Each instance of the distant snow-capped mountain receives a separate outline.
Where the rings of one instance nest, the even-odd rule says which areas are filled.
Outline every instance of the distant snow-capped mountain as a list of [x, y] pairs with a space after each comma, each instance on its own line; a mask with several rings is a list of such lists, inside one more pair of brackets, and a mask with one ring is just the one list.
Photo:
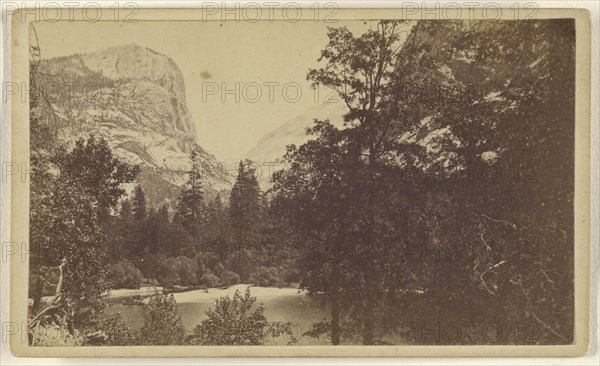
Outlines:
[[64, 86], [53, 91], [53, 105], [57, 118], [54, 127], [58, 140], [70, 146], [79, 138], [94, 135], [106, 139], [118, 158], [133, 164], [139, 164], [143, 170], [139, 180], [152, 204], [171, 202], [177, 195], [187, 178], [186, 172], [190, 167], [189, 153], [195, 149], [199, 154], [207, 189], [217, 191], [229, 187], [233, 180], [219, 161], [197, 143], [194, 122], [187, 106], [183, 76], [177, 65], [168, 57], [150, 49], [133, 44], [112, 47], [102, 51], [44, 60], [41, 65], [44, 74], [49, 75], [53, 84]]
[[322, 120], [328, 120], [335, 125], [343, 125], [343, 114], [347, 113], [347, 107], [342, 103], [323, 103], [309, 109], [292, 119], [284, 123], [279, 127], [263, 136], [253, 148], [248, 151], [246, 157], [256, 162], [272, 162], [281, 159], [285, 153], [286, 146], [292, 144], [300, 145], [309, 140], [311, 136], [306, 134], [306, 128], [312, 127], [315, 119]]
[[306, 134], [306, 129], [313, 126], [315, 119], [322, 120], [328, 120], [333, 124], [339, 127], [343, 126], [343, 115], [349, 111], [344, 103], [338, 103], [325, 103], [317, 105], [309, 109], [292, 119], [284, 123], [279, 127], [263, 136], [256, 145], [246, 153], [246, 157], [256, 163], [258, 167], [263, 167], [259, 176], [259, 183], [264, 190], [271, 186], [270, 177], [267, 173], [274, 170], [278, 170], [277, 163], [281, 161], [286, 151], [286, 146], [293, 144], [299, 146], [313, 137]]

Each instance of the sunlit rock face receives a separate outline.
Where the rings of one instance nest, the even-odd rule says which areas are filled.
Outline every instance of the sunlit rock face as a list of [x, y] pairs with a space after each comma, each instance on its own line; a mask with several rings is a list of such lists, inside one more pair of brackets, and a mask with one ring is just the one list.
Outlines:
[[168, 57], [152, 50], [135, 44], [130, 44], [92, 53], [43, 60], [40, 68], [45, 75], [46, 84], [56, 85], [48, 89], [56, 116], [49, 124], [60, 141], [70, 147], [78, 139], [94, 135], [106, 139], [118, 158], [141, 167], [140, 183], [144, 188], [152, 204], [156, 205], [174, 200], [187, 178], [186, 172], [190, 167], [189, 153], [193, 150], [198, 151], [201, 163], [207, 191], [218, 191], [231, 186], [233, 180], [220, 163], [197, 143], [193, 119], [187, 106], [183, 76], [177, 65]]

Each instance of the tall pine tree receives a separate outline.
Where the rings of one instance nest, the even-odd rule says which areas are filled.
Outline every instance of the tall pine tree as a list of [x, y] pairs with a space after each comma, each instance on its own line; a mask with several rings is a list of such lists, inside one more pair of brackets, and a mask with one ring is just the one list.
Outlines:
[[192, 151], [190, 157], [192, 165], [188, 173], [189, 177], [184, 189], [182, 191], [177, 206], [177, 214], [180, 221], [183, 226], [191, 235], [196, 244], [199, 240], [202, 228], [206, 220], [206, 207], [204, 201], [204, 195], [200, 162], [199, 163], [198, 156], [196, 151]]
[[208, 219], [207, 238], [208, 242], [212, 244], [213, 249], [219, 256], [221, 263], [225, 264], [227, 259], [228, 250], [228, 244], [230, 240], [227, 211], [222, 201], [220, 194], [217, 194], [215, 198], [208, 204]]
[[262, 194], [250, 159], [239, 163], [237, 178], [230, 195], [229, 218], [231, 223], [233, 242], [237, 253], [236, 258], [236, 267], [243, 280], [248, 276], [252, 266], [252, 260], [250, 251], [256, 250], [260, 242], [260, 229], [262, 226]]
[[251, 161], [247, 160], [239, 163], [237, 178], [231, 192], [230, 198], [229, 215], [237, 248], [241, 249], [256, 243], [256, 239], [260, 225], [261, 219], [262, 194]]
[[145, 219], [147, 215], [147, 211], [145, 195], [141, 186], [139, 185], [135, 187], [135, 188], [131, 206], [133, 214], [134, 219], [139, 221]]

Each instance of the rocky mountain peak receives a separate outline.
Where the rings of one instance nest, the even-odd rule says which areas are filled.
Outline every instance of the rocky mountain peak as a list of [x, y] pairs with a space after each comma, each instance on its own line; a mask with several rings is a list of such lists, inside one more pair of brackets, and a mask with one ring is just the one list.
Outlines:
[[198, 152], [203, 167], [206, 187], [217, 191], [230, 185], [231, 178], [218, 161], [198, 144], [192, 117], [187, 106], [184, 79], [181, 71], [172, 59], [151, 49], [135, 44], [111, 47], [101, 51], [44, 60], [42, 68], [45, 75], [52, 75], [52, 83], [74, 83], [79, 86], [71, 96], [55, 98], [54, 109], [58, 118], [57, 125], [57, 137], [67, 145], [72, 145], [76, 139], [94, 135], [105, 138], [120, 159], [143, 167], [140, 182], [157, 204], [163, 201], [172, 201], [187, 178], [187, 171], [191, 165], [189, 154], [193, 150]]
[[153, 82], [161, 86], [172, 93], [180, 101], [185, 104], [186, 100], [184, 83], [182, 74], [180, 70], [173, 60], [168, 57], [149, 48], [143, 47], [134, 43], [125, 45], [111, 47], [99, 52], [89, 53], [82, 56], [85, 64], [91, 71], [98, 71], [107, 77], [114, 79], [122, 78], [148, 80]]
[[[158, 127], [162, 131], [172, 135], [181, 132], [195, 137], [195, 129], [193, 121], [187, 107], [185, 88], [182, 72], [172, 59], [151, 49], [133, 43], [127, 45], [111, 47], [101, 51], [81, 55], [80, 59], [84, 66], [93, 72], [98, 72], [110, 79], [128, 81], [127, 90], [128, 96], [134, 98], [144, 96], [145, 101], [158, 102], [162, 104], [147, 104], [147, 108], [157, 108], [162, 111], [161, 116], [163, 120], [162, 126], [152, 124], [148, 126], [154, 130]], [[159, 91], [155, 86], [161, 86]], [[154, 84], [149, 89], [149, 84]]]

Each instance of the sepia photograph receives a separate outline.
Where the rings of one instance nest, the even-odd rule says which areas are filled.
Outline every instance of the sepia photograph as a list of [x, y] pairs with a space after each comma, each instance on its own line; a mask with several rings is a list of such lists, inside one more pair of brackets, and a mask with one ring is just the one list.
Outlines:
[[103, 349], [181, 349], [213, 355], [206, 346], [275, 346], [302, 354], [302, 349], [375, 346], [395, 352], [407, 346], [434, 346], [581, 346], [576, 314], [587, 310], [587, 288], [577, 297], [576, 283], [588, 277], [589, 223], [576, 207], [588, 205], [589, 157], [575, 149], [589, 149], [589, 136], [577, 137], [589, 128], [589, 115], [576, 110], [580, 95], [577, 74], [581, 17], [533, 14], [499, 19], [430, 19], [395, 16], [339, 16], [345, 10], [325, 7], [298, 20], [285, 13], [281, 19], [158, 19], [134, 21], [32, 21], [25, 25], [27, 91], [13, 93], [27, 111], [23, 139], [11, 138], [27, 155], [28, 171], [23, 189], [27, 252], [18, 281], [20, 310], [26, 317], [16, 341], [29, 350], [92, 348], [101, 356]]

